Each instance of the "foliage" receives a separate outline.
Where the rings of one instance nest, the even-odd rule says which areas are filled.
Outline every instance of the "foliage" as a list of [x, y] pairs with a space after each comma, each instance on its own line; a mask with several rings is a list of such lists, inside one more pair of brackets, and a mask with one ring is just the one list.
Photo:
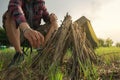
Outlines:
[[112, 39], [108, 38], [106, 40], [101, 38], [98, 39], [99, 43], [99, 47], [111, 47], [113, 43]]
[[0, 70], [1, 70], [7, 67], [8, 63], [11, 61], [13, 54], [14, 53], [15, 53], [14, 49], [10, 48], [5, 48], [7, 49], [0, 49]]
[[6, 35], [6, 34], [5, 30], [1, 27], [0, 28], [0, 45], [3, 45], [10, 46], [10, 44]]
[[107, 38], [105, 42], [106, 47], [111, 47], [113, 43], [112, 39], [108, 38]]
[[104, 45], [104, 39], [99, 38], [98, 40], [99, 42], [99, 47], [105, 46]]
[[99, 56], [108, 54], [113, 53], [119, 53], [120, 52], [120, 48], [116, 47], [100, 47], [96, 49], [95, 50], [96, 54], [99, 55]]
[[117, 44], [116, 42], [116, 47], [120, 47], [120, 42], [118, 42]]
[[52, 66], [50, 67], [52, 68], [50, 68], [48, 76], [49, 80], [62, 80], [63, 78], [63, 74], [60, 68], [57, 67], [59, 66], [54, 65]]

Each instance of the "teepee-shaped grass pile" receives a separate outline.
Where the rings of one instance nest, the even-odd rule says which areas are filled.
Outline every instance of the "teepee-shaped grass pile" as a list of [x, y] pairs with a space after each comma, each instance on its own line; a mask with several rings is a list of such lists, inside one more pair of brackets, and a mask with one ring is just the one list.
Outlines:
[[[81, 76], [80, 73], [83, 72], [82, 67], [83, 66], [89, 63], [89, 66], [91, 66], [93, 61], [96, 61], [96, 56], [91, 45], [89, 41], [86, 37], [86, 33], [82, 31], [81, 32], [81, 27], [75, 22], [72, 24], [71, 16], [67, 15], [64, 20], [61, 26], [52, 36], [49, 40], [42, 52], [39, 52], [39, 54], [35, 56], [34, 60], [31, 66], [34, 70], [38, 70], [42, 74], [48, 75], [52, 67], [57, 68], [58, 68], [66, 75], [71, 79], [76, 80], [80, 79]], [[67, 54], [68, 50], [69, 51], [71, 56], [68, 57]], [[66, 56], [68, 58], [66, 59]]]

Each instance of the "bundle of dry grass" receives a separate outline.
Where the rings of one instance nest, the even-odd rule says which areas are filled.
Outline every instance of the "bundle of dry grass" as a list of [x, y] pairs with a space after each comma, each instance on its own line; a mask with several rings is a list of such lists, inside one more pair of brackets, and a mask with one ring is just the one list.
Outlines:
[[[92, 47], [89, 41], [86, 37], [86, 33], [82, 31], [81, 32], [81, 28], [77, 22], [72, 23], [71, 16], [67, 15], [66, 16], [60, 28], [56, 31], [54, 33], [48, 41], [46, 45], [45, 46], [42, 51], [39, 51], [39, 54], [34, 57], [31, 65], [29, 68], [30, 70], [23, 69], [23, 73], [20, 72], [19, 75], [17, 72], [17, 75], [13, 75], [12, 80], [14, 80], [17, 78], [21, 80], [23, 79], [23, 76], [26, 76], [26, 79], [37, 80], [48, 80], [49, 74], [52, 68], [54, 67], [55, 71], [58, 67], [61, 70], [64, 75], [63, 78], [63, 80], [65, 79], [69, 80], [69, 79], [73, 80], [77, 80], [81, 79], [83, 74], [82, 74], [84, 70], [83, 69], [84, 66], [89, 63], [89, 65], [92, 65], [92, 62], [96, 61], [96, 56]], [[16, 72], [22, 71], [19, 69], [14, 69], [16, 70], [10, 69], [12, 70], [7, 71], [7, 76], [5, 73], [5, 77], [9, 78], [8, 74], [16, 74]], [[67, 57], [66, 55], [68, 50], [70, 51], [71, 56]]]
[[[43, 53], [38, 54], [34, 59], [34, 61], [31, 66], [34, 70], [38, 70], [43, 74], [48, 74], [51, 67], [55, 65], [56, 66], [60, 66], [62, 70], [63, 69], [63, 65], [65, 69], [66, 66], [66, 70], [62, 71], [65, 73], [64, 71], [71, 72], [67, 74], [70, 78], [75, 80], [80, 79], [80, 67], [81, 67], [80, 63], [83, 64], [85, 64], [89, 62], [87, 61], [93, 62], [91, 61], [96, 61], [96, 56], [92, 47], [89, 41], [86, 37], [86, 33], [81, 31], [81, 28], [76, 22], [72, 24], [71, 16], [67, 15], [64, 20], [61, 26], [58, 31], [56, 31], [46, 45], [42, 52]], [[65, 60], [66, 54], [66, 53], [69, 48], [71, 51], [71, 58], [70, 56], [68, 60]], [[65, 66], [64, 64], [65, 62]]]

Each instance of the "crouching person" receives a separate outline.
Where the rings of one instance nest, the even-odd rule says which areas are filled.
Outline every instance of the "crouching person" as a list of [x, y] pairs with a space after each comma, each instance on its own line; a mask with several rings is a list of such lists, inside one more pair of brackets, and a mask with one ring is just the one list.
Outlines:
[[[10, 0], [9, 2], [8, 9], [3, 16], [3, 27], [5, 28], [9, 41], [13, 46], [14, 47], [16, 52], [10, 64], [9, 63], [9, 67], [13, 65], [22, 63], [24, 60], [24, 54], [21, 48], [21, 43], [23, 40], [23, 39], [21, 40], [20, 36], [23, 36], [28, 40], [32, 47], [37, 48], [39, 48], [41, 44], [43, 47], [47, 41], [50, 37], [54, 30], [57, 30], [58, 27], [57, 22], [57, 17], [53, 13], [49, 15], [49, 14], [45, 6], [45, 4], [44, 0]], [[41, 23], [41, 19], [43, 19], [45, 23], [45, 25], [40, 25]], [[21, 34], [22, 31], [22, 35]]]

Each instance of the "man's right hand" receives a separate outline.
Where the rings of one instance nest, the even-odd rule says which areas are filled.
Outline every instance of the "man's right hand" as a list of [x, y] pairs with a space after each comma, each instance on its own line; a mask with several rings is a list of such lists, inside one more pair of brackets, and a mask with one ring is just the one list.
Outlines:
[[[30, 28], [29, 26], [23, 23], [24, 24], [19, 25], [22, 27], [20, 27], [23, 31], [24, 36], [27, 40], [28, 38], [29, 43], [30, 41], [31, 46], [35, 48], [39, 48], [41, 44], [42, 46], [44, 43], [44, 36], [39, 32]], [[26, 26], [26, 27], [25, 28], [25, 26]]]

